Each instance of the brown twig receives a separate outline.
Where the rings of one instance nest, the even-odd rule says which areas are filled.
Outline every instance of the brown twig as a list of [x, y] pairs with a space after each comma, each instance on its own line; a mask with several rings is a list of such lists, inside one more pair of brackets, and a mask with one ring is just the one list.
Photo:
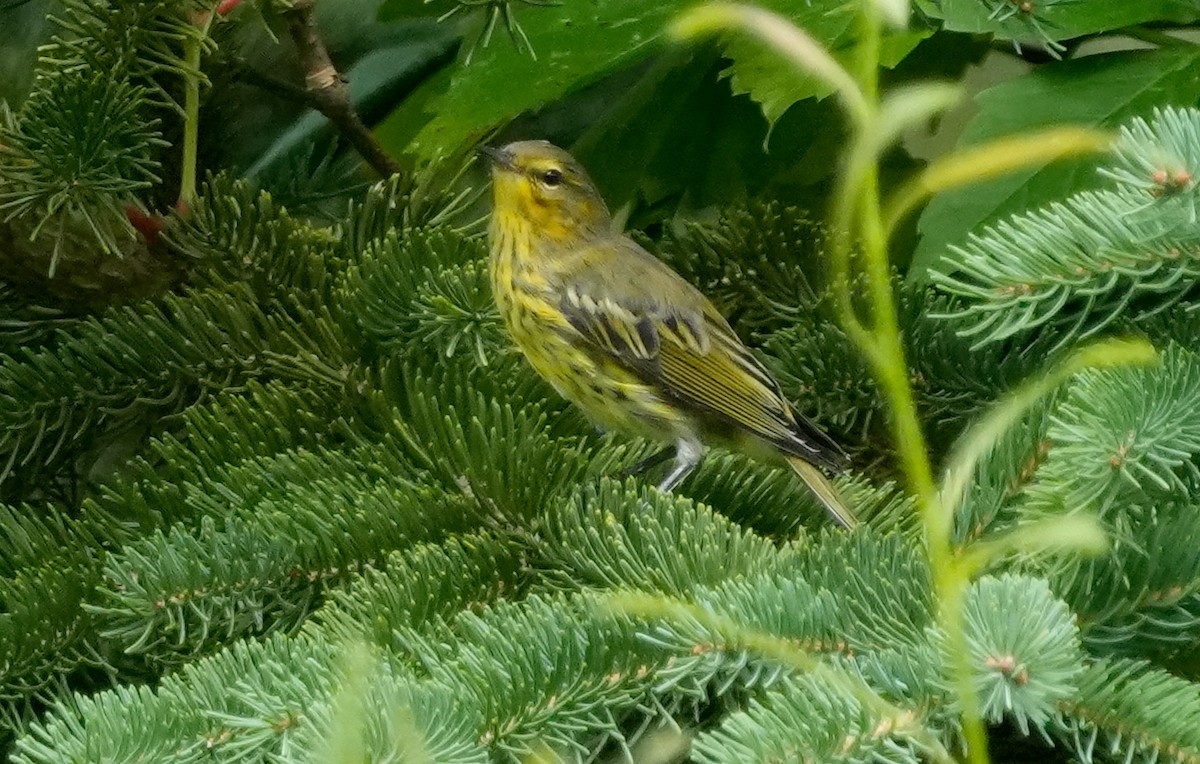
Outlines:
[[295, 0], [291, 8], [284, 12], [291, 36], [299, 54], [305, 75], [305, 91], [308, 101], [343, 133], [362, 157], [377, 172], [385, 178], [402, 171], [400, 165], [385, 152], [359, 117], [353, 106], [347, 86], [332, 62], [322, 40], [314, 18], [315, 0]]

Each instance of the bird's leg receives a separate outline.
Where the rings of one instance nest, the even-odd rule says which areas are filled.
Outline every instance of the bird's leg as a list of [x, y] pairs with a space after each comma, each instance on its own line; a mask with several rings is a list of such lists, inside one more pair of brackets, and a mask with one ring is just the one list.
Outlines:
[[671, 471], [658, 486], [658, 490], [662, 492], [669, 492], [681, 481], [694, 470], [701, 460], [704, 452], [704, 446], [697, 441], [690, 439], [680, 439], [676, 444], [674, 465]]
[[618, 476], [623, 479], [640, 474], [670, 458], [674, 455], [675, 451], [674, 447], [666, 447], [651, 454], [619, 472]]

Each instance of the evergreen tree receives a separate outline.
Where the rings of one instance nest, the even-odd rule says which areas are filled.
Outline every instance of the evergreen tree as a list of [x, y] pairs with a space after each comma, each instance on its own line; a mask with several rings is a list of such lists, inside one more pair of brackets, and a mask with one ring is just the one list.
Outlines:
[[[871, 19], [907, 3], [867, 3], [865, 33], [838, 2], [767, 2], [848, 61], [871, 45], [900, 82], [922, 75], [948, 39], [974, 56], [963, 29], [1055, 57], [1025, 83], [1151, 72], [1162, 99], [1125, 104], [1116, 145], [1052, 192], [1024, 178], [1027, 208], [995, 206], [979, 220], [947, 221], [946, 200], [964, 192], [995, 200], [1004, 190], [958, 191], [955, 167], [1020, 169], [1073, 150], [1040, 138], [941, 157], [904, 187], [918, 162], [875, 135], [899, 248], [905, 213], [939, 190], [917, 225], [923, 237], [904, 273], [889, 272], [907, 375], [935, 462], [961, 594], [961, 635], [948, 628], [944, 562], [933, 556], [927, 504], [890, 433], [901, 414], [857, 346], [879, 273], [839, 279], [839, 262], [860, 262], [819, 207], [840, 164], [812, 157], [854, 140], [823, 77], [782, 72], [779, 53], [744, 36], [648, 51], [639, 38], [659, 35], [685, 4], [614, 0], [595, 12], [531, 2], [375, 3], [383, 21], [351, 34], [343, 8], [317, 18], [310, 0], [245, 3], [192, 0], [64, 0], [56, 5], [26, 91], [5, 92], [0, 158], [0, 741], [13, 762], [172, 761], [950, 761], [972, 740], [960, 668], [992, 733], [993, 756], [1112, 761], [1200, 761], [1200, 321], [1199, 84], [1200, 50], [1167, 32], [1200, 19], [1188, 4], [916, 2], [912, 18], [872, 40]], [[823, 510], [789, 471], [717, 451], [671, 495], [624, 473], [655, 446], [593, 429], [513, 352], [492, 306], [481, 227], [485, 181], [468, 152], [480, 133], [538, 107], [503, 129], [570, 137], [646, 245], [714, 299], [795, 400], [855, 457], [837, 485], [867, 523], [853, 534], [827, 528]], [[1071, 60], [1077, 40], [1127, 26], [1159, 50]], [[1095, 363], [1143, 345], [1078, 346], [1108, 337], [1146, 338], [1159, 352], [1150, 366]], [[946, 94], [927, 88], [881, 107], [899, 123], [934, 110]], [[708, 136], [679, 141], [698, 113], [729, 117]], [[814, 180], [807, 183], [783, 147], [805, 147]], [[27, 22], [48, 10], [33, 2], [0, 9]], [[922, 248], [966, 225], [934, 258]]]

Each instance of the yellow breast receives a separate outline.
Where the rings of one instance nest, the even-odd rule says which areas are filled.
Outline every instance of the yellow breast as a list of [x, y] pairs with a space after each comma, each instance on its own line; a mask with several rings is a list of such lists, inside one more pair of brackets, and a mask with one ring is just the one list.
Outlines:
[[681, 430], [691, 429], [685, 415], [663, 402], [655, 390], [644, 383], [606, 354], [597, 352], [571, 326], [558, 307], [558, 299], [546, 277], [533, 260], [527, 226], [519, 220], [507, 225], [499, 225], [494, 218], [492, 222], [490, 272], [496, 304], [515, 343], [536, 371], [567, 399], [579, 406], [591, 420], [601, 427], [635, 433], [662, 440], [674, 440]]

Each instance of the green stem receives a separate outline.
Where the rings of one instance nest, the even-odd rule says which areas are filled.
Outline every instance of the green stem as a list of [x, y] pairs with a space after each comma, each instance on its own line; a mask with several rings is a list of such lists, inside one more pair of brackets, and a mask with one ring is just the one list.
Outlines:
[[[892, 413], [891, 422], [903, 470], [916, 497], [924, 522], [927, 550], [939, 607], [938, 621], [948, 643], [955, 686], [961, 705], [963, 727], [971, 764], [988, 764], [986, 734], [979, 710], [979, 701], [972, 679], [969, 650], [963, 625], [963, 601], [969, 578], [956, 563], [951, 550], [951, 517], [942, 507], [910, 383], [891, 279], [887, 231], [883, 218], [877, 157], [868, 139], [870, 130], [861, 130], [846, 168], [846, 176], [836, 208], [842, 233], [858, 229], [862, 263], [867, 277], [871, 319], [869, 342], [860, 342], [873, 366]], [[859, 51], [859, 83], [868, 103], [879, 104], [879, 59], [882, 29], [877, 11], [869, 2], [864, 4]], [[837, 253], [848, 261], [850, 245], [847, 241]], [[872, 110], [871, 119], [878, 119], [878, 110]]]
[[951, 565], [935, 575], [935, 585], [938, 591], [940, 626], [946, 638], [955, 691], [958, 696], [968, 759], [971, 764], [988, 764], [989, 760], [986, 731], [979, 711], [979, 698], [973, 681], [969, 647], [963, 627], [965, 589], [968, 579], [959, 573], [958, 565]]
[[[179, 204], [182, 208], [189, 209], [194, 206], [197, 193], [197, 173], [200, 91], [199, 75], [190, 72], [185, 78], [184, 116]], [[201, 43], [198, 37], [190, 37], [185, 44], [185, 57], [189, 67], [199, 68]]]
[[[863, 0], [855, 72], [852, 76], [810, 38], [766, 11], [718, 3], [706, 5], [687, 15], [676, 25], [675, 34], [685, 37], [727, 28], [746, 28], [785, 54], [801, 69], [822, 79], [841, 95], [852, 129], [849, 150], [832, 195], [830, 222], [834, 234], [828, 239], [832, 291], [840, 323], [868, 360], [890, 407], [892, 429], [902, 468], [922, 514], [932, 578], [939, 607], [936, 619], [948, 643], [950, 668], [961, 707], [962, 723], [971, 764], [988, 764], [986, 735], [980, 712], [963, 620], [963, 603], [972, 572], [955, 558], [951, 543], [952, 515], [939, 494], [910, 381], [893, 290], [887, 242], [894, 223], [939, 186], [959, 182], [966, 165], [943, 165], [932, 176], [927, 174], [891, 207], [886, 225], [879, 186], [879, 156], [895, 135], [896, 125], [883, 123], [895, 116], [881, 105], [878, 81], [883, 26], [874, 0]], [[855, 295], [853, 278], [855, 257], [866, 279], [866, 295]], [[928, 110], [945, 98], [943, 93], [924, 105]]]
[[199, 32], [188, 36], [184, 43], [184, 57], [187, 70], [184, 79], [184, 118], [182, 144], [181, 173], [178, 206], [185, 211], [193, 207], [197, 198], [197, 176], [199, 124], [201, 74], [200, 67], [203, 44], [216, 12], [209, 12], [198, 24]]
[[865, 0], [860, 18], [861, 29], [856, 54], [856, 62], [858, 66], [858, 83], [865, 100], [872, 104], [879, 104], [878, 79], [880, 53], [882, 42], [882, 28], [879, 15], [871, 0]]
[[879, 361], [874, 335], [861, 321], [855, 307], [852, 289], [851, 262], [853, 250], [851, 233], [854, 221], [857, 179], [861, 174], [863, 166], [874, 160], [866, 149], [865, 126], [859, 126], [851, 143], [852, 148], [834, 191], [831, 223], [836, 235], [829, 241], [829, 254], [831, 262], [831, 286], [840, 323], [849, 336], [874, 365]]

